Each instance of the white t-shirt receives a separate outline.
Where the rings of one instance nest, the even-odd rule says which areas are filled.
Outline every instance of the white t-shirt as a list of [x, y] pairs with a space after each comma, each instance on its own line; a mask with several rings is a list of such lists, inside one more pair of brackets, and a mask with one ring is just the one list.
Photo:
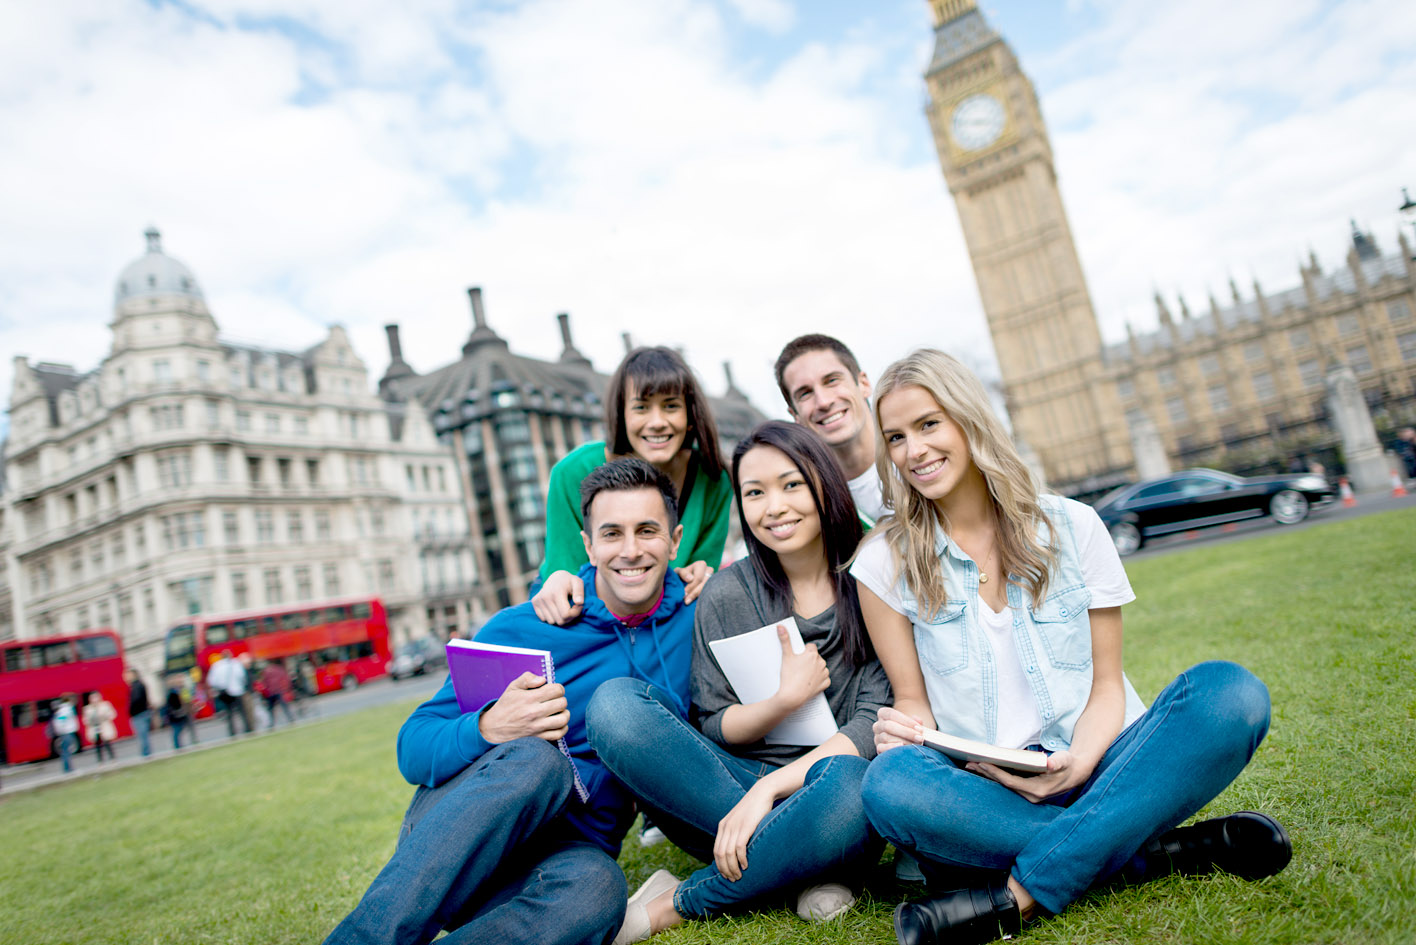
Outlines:
[[[980, 627], [988, 633], [995, 660], [999, 696], [998, 745], [1017, 749], [1037, 743], [1043, 724], [1012, 638], [1013, 609], [1007, 606], [998, 614], [976, 597], [972, 602]], [[1120, 606], [1136, 599], [1110, 536], [1093, 507], [1077, 502], [1069, 501], [1062, 503], [1071, 524], [1079, 554], [1082, 577], [1091, 595], [1090, 609]], [[898, 588], [891, 550], [881, 537], [865, 542], [850, 572], [891, 608], [902, 614], [908, 613]]]
[[882, 487], [876, 466], [872, 462], [861, 475], [849, 480], [848, 484], [858, 512], [868, 518], [873, 524], [886, 514], [882, 493]]
[[1023, 748], [1041, 742], [1042, 720], [1021, 662], [1017, 655], [1012, 632], [1012, 608], [1005, 606], [1001, 612], [996, 612], [980, 599], [977, 609], [978, 624], [990, 640], [992, 650], [995, 655], [995, 664], [999, 711], [996, 742], [1000, 747]]
[[208, 674], [208, 685], [217, 692], [223, 692], [233, 695], [243, 695], [246, 690], [247, 676], [240, 662], [233, 658], [223, 658], [212, 666]]

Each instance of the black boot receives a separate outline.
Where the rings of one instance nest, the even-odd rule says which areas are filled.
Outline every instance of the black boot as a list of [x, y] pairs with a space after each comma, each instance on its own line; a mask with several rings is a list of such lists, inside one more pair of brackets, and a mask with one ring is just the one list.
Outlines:
[[982, 945], [1004, 936], [1017, 934], [1021, 926], [1021, 917], [1015, 898], [1007, 888], [1005, 880], [992, 885], [955, 890], [925, 899], [899, 904], [894, 913], [894, 928], [899, 945], [936, 945], [941, 942], [950, 945]]
[[1141, 882], [1173, 873], [1196, 875], [1219, 869], [1246, 879], [1255, 880], [1276, 874], [1288, 864], [1292, 855], [1291, 843], [1283, 827], [1270, 816], [1259, 812], [1244, 811], [1171, 830], [1147, 844], [1122, 872], [1126, 881]]

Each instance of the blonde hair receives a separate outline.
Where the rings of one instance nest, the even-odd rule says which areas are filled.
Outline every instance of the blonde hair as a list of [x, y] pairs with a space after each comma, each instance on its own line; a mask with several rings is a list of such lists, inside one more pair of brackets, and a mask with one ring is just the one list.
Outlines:
[[[1037, 483], [993, 409], [982, 383], [966, 366], [950, 355], [934, 349], [920, 349], [887, 367], [875, 386], [874, 408], [877, 433], [881, 430], [880, 405], [892, 391], [913, 385], [927, 391], [963, 433], [974, 464], [983, 475], [998, 523], [996, 545], [1003, 573], [1028, 592], [1035, 607], [1041, 603], [1057, 560], [1056, 537], [1040, 503]], [[935, 550], [935, 526], [949, 530], [950, 524], [940, 507], [904, 482], [891, 460], [883, 435], [877, 437], [876, 462], [887, 507], [894, 511], [878, 525], [893, 552], [897, 575], [902, 573], [923, 617], [933, 618], [947, 603], [944, 573]], [[1042, 525], [1047, 525], [1046, 541], [1040, 535]]]

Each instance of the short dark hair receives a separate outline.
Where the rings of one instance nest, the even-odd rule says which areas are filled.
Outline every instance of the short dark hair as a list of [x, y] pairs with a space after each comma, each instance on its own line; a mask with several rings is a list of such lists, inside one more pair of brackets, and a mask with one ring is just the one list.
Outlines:
[[662, 346], [636, 348], [627, 354], [611, 377], [605, 401], [605, 424], [611, 454], [626, 455], [631, 453], [625, 416], [631, 381], [638, 398], [661, 393], [678, 394], [684, 398], [689, 423], [684, 446], [697, 449], [701, 467], [710, 478], [719, 479], [725, 467], [718, 443], [718, 432], [708, 401], [691, 369], [676, 351]]
[[850, 373], [853, 380], [859, 377], [861, 369], [857, 360], [851, 351], [840, 341], [834, 337], [818, 333], [811, 333], [797, 337], [783, 348], [774, 365], [775, 377], [782, 395], [789, 408], [795, 413], [794, 405], [784, 380], [784, 372], [789, 364], [803, 354], [821, 350], [829, 351], [835, 354]]
[[875, 658], [860, 610], [856, 581], [846, 570], [864, 535], [864, 527], [858, 515], [846, 476], [832, 450], [815, 434], [800, 424], [769, 420], [755, 427], [736, 447], [732, 458], [732, 474], [740, 524], [753, 569], [767, 589], [770, 601], [790, 611], [792, 600], [791, 586], [777, 555], [763, 544], [751, 530], [742, 506], [740, 468], [743, 457], [754, 448], [765, 445], [781, 451], [802, 472], [820, 518], [824, 551], [836, 594], [836, 624], [840, 629], [847, 659], [855, 667]]
[[646, 461], [637, 457], [627, 457], [606, 463], [592, 470], [580, 483], [581, 517], [589, 534], [589, 511], [594, 498], [604, 492], [629, 491], [639, 489], [656, 489], [663, 499], [668, 517], [668, 527], [671, 532], [678, 524], [678, 517], [676, 489], [668, 476]]

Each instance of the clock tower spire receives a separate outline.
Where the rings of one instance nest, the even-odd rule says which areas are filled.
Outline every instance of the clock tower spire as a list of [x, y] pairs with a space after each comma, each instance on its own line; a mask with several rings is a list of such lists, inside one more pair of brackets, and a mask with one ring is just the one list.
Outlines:
[[930, 98], [927, 111], [947, 185], [955, 201], [1000, 367], [1008, 408], [1017, 434], [1037, 450], [1051, 485], [1061, 491], [1089, 491], [1129, 471], [1133, 461], [1118, 393], [1102, 372], [1100, 332], [1058, 187], [1051, 146], [1033, 88], [1012, 51], [971, 0], [929, 0], [935, 19], [935, 47], [925, 78]]

